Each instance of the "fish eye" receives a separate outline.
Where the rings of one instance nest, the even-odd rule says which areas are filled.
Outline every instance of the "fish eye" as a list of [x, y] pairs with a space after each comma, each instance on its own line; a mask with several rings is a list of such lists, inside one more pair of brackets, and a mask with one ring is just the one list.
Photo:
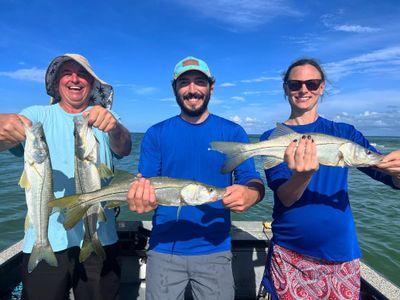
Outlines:
[[370, 150], [366, 150], [366, 154], [369, 155], [372, 153]]

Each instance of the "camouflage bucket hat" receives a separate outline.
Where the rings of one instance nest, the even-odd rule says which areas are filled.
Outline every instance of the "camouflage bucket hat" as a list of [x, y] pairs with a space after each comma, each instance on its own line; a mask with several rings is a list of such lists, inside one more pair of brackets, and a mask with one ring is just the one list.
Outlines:
[[99, 78], [94, 72], [87, 59], [81, 55], [77, 54], [64, 54], [53, 59], [53, 60], [49, 65], [46, 72], [45, 79], [46, 89], [47, 93], [51, 98], [50, 103], [54, 104], [60, 101], [60, 99], [57, 99], [58, 91], [57, 75], [59, 69], [62, 64], [68, 61], [74, 61], [82, 66], [94, 79], [92, 89], [90, 95], [90, 100], [89, 105], [100, 105], [108, 109], [111, 109], [113, 100], [113, 87], [104, 81]]

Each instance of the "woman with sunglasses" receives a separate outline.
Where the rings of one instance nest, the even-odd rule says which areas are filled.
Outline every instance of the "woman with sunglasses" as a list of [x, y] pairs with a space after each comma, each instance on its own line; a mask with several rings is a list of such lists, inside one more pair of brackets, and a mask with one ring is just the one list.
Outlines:
[[[287, 147], [284, 163], [265, 171], [268, 185], [274, 192], [274, 202], [272, 230], [273, 234], [262, 284], [274, 299], [359, 299], [360, 287], [360, 261], [361, 252], [358, 244], [354, 222], [348, 196], [347, 184], [348, 168], [319, 165], [316, 154], [316, 146], [311, 135], [306, 134], [299, 141], [295, 140]], [[313, 59], [300, 59], [288, 67], [283, 79], [283, 88], [291, 108], [290, 116], [283, 124], [300, 133], [321, 133], [349, 139], [373, 151], [377, 151], [359, 131], [349, 124], [333, 122], [318, 115], [318, 102], [325, 89], [325, 75], [319, 64]], [[394, 151], [383, 158], [383, 162], [375, 168], [359, 168], [367, 175], [396, 189], [400, 189], [400, 151]], [[273, 129], [263, 133], [260, 140], [267, 140]]]

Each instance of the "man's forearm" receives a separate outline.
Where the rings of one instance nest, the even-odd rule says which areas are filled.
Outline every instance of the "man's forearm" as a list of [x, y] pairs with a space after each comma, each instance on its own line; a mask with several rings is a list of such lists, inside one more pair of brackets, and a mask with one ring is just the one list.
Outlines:
[[110, 146], [113, 152], [121, 156], [126, 156], [130, 154], [131, 149], [132, 145], [131, 136], [129, 132], [122, 124], [118, 123], [116, 127], [112, 130], [109, 132], [110, 142]]

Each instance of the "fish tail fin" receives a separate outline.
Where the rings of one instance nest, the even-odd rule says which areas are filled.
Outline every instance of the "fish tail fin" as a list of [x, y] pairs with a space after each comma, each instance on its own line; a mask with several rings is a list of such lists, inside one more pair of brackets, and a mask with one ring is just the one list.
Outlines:
[[98, 169], [100, 177], [100, 178], [104, 178], [114, 176], [114, 174], [110, 168], [106, 165], [104, 164], [100, 164], [100, 165]]
[[64, 228], [68, 230], [73, 228], [82, 218], [89, 208], [91, 206], [80, 205], [75, 207], [67, 209], [64, 214]]
[[57, 267], [58, 265], [57, 259], [50, 245], [51, 244], [47, 244], [49, 245], [43, 246], [34, 245], [33, 249], [28, 262], [28, 272], [31, 273], [38, 264], [40, 261], [45, 260], [50, 266]]
[[80, 194], [74, 194], [76, 195], [71, 195], [56, 199], [48, 202], [48, 206], [52, 208], [54, 207], [67, 208], [71, 207], [74, 204], [80, 201]]
[[210, 143], [211, 147], [210, 150], [218, 151], [226, 155], [226, 160], [224, 164], [221, 169], [221, 173], [227, 173], [232, 171], [243, 162], [249, 158], [257, 154], [255, 152], [247, 149], [248, 144], [244, 143], [230, 142], [222, 142], [216, 141]]
[[98, 238], [97, 237], [91, 240], [84, 240], [82, 247], [80, 251], [79, 260], [81, 263], [85, 261], [91, 254], [93, 252], [103, 260], [105, 260], [106, 256], [106, 254]]

